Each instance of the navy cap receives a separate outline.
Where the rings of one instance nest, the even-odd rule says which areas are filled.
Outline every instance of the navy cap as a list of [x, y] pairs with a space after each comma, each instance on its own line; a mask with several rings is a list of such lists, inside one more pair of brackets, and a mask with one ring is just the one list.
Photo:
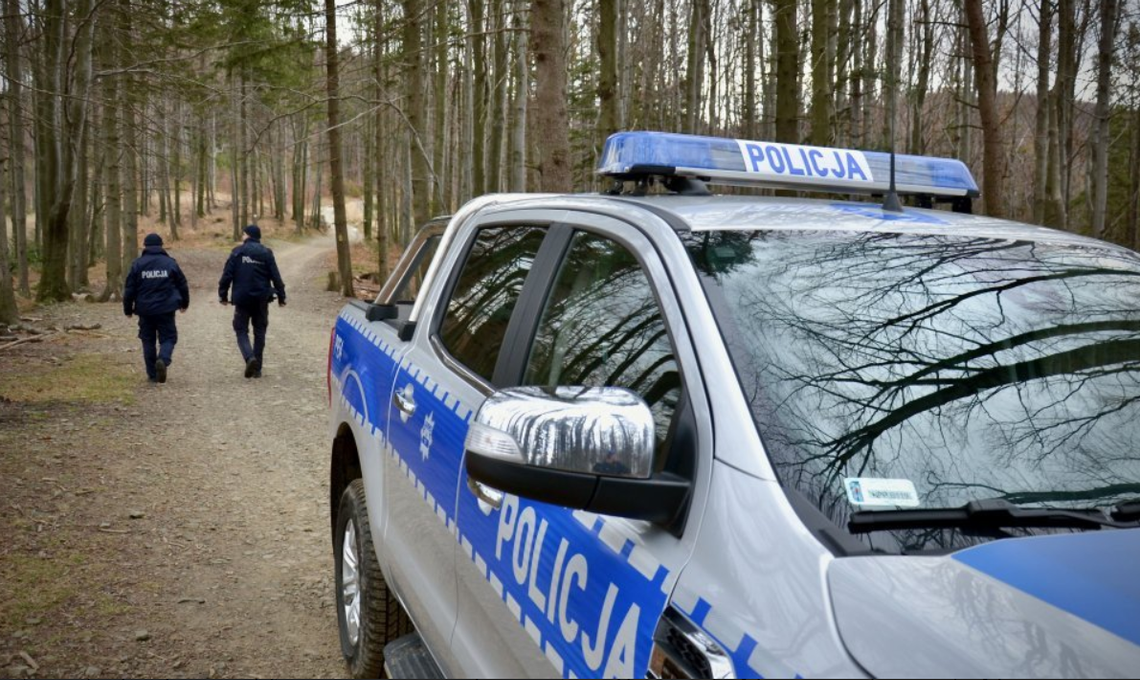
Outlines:
[[247, 235], [252, 239], [256, 240], [260, 240], [262, 236], [261, 231], [259, 227], [255, 225], [250, 225], [245, 227], [244, 232]]
[[155, 233], [151, 233], [146, 236], [144, 240], [144, 247], [162, 247], [164, 243], [160, 235]]

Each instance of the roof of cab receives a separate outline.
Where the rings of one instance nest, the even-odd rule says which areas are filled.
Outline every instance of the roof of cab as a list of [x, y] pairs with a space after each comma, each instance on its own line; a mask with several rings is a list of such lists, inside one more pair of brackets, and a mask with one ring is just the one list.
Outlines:
[[1112, 244], [1071, 233], [1023, 223], [939, 210], [906, 208], [902, 214], [884, 211], [879, 204], [868, 202], [731, 195], [695, 196], [658, 195], [623, 199], [629, 202], [643, 205], [657, 212], [665, 211], [675, 218], [670, 221], [677, 229], [686, 228], [695, 232], [726, 230], [804, 230], [904, 233], [931, 235], [954, 235], [1086, 246], [1121, 248]]

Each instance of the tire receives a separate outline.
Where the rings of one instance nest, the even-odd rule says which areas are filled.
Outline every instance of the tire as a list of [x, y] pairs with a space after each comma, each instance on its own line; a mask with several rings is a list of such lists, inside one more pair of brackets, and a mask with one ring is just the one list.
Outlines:
[[[363, 480], [353, 480], [341, 496], [336, 533], [334, 538], [336, 599], [341, 647], [351, 678], [382, 678], [384, 663], [383, 651], [386, 644], [414, 631], [408, 615], [388, 588], [381, 571], [372, 540]], [[350, 563], [346, 566], [346, 543], [350, 557]], [[356, 625], [350, 625], [350, 619], [356, 619]]]

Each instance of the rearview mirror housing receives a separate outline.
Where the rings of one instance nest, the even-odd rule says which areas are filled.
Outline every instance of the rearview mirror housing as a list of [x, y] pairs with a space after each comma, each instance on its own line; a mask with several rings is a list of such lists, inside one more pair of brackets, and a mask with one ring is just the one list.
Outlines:
[[497, 392], [486, 400], [473, 420], [466, 441], [466, 468], [471, 481], [502, 492], [575, 509], [670, 525], [686, 507], [691, 489], [690, 482], [670, 473], [654, 473], [656, 439], [652, 411], [638, 395], [623, 388], [558, 387], [518, 387]]

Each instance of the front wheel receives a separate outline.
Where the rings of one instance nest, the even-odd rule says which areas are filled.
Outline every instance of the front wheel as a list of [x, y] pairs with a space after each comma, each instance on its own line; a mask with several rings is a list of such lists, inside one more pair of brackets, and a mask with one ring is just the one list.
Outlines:
[[387, 586], [382, 574], [372, 540], [363, 480], [357, 479], [350, 483], [342, 495], [339, 508], [335, 545], [336, 597], [341, 645], [351, 678], [379, 678], [384, 665], [383, 649], [387, 643], [414, 631], [408, 616]]

